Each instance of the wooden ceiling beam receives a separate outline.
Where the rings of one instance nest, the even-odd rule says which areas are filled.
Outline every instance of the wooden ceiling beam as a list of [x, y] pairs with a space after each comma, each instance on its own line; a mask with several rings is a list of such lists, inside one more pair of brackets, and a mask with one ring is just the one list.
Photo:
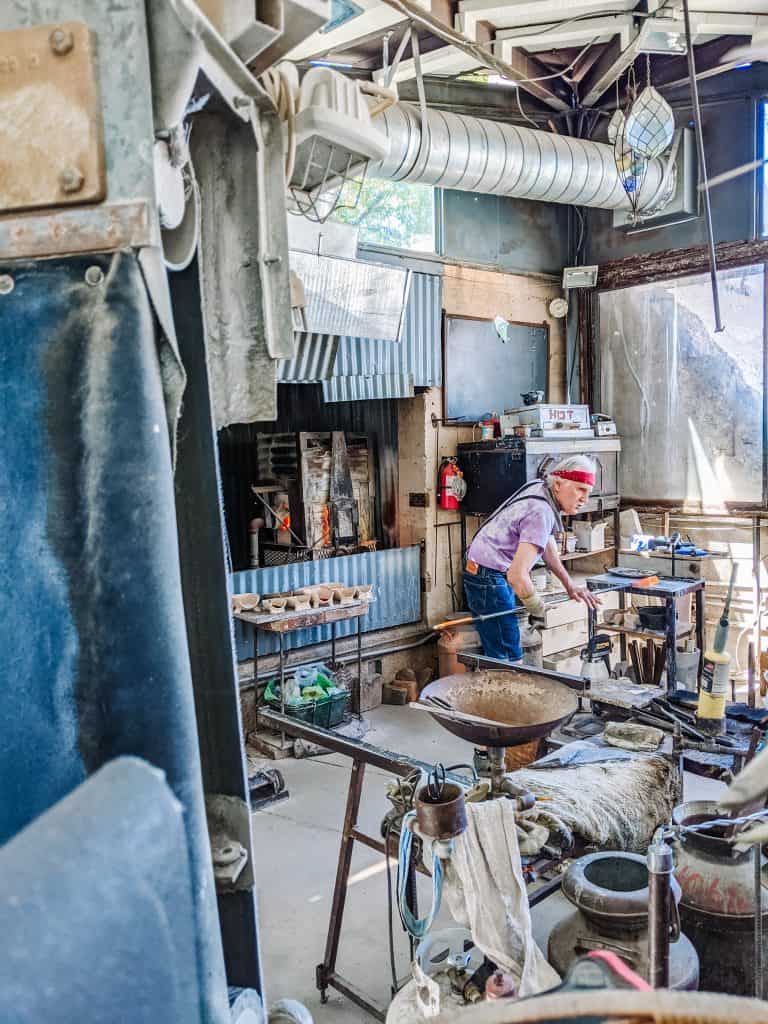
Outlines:
[[[492, 53], [489, 49], [452, 28], [445, 25], [429, 12], [420, 7], [412, 0], [384, 0], [384, 3], [411, 18], [413, 22], [462, 52], [471, 60], [477, 61], [477, 67], [485, 67], [504, 78], [517, 82], [521, 79], [538, 78], [548, 73], [539, 63], [528, 63], [533, 60], [526, 54], [513, 51], [515, 59], [511, 61], [501, 59]], [[559, 96], [556, 88], [550, 88], [548, 82], [537, 83], [519, 82], [521, 88], [540, 98], [554, 110], [563, 111], [570, 109], [570, 103], [566, 99]]]
[[640, 51], [639, 31], [633, 27], [628, 33], [623, 33], [615, 37], [606, 45], [595, 64], [582, 83], [581, 94], [581, 105], [587, 107], [594, 106], [632, 64]]
[[[519, 48], [505, 49], [504, 57], [514, 74], [514, 80], [519, 83], [519, 88], [554, 110], [561, 111], [571, 109], [571, 92], [567, 85], [558, 77], [549, 77], [557, 73], [537, 59]], [[530, 81], [545, 77], [546, 81]]]
[[579, 84], [583, 81], [585, 77], [593, 68], [601, 57], [605, 49], [605, 44], [596, 44], [590, 48], [574, 69], [570, 72], [570, 77], [573, 82]]
[[[716, 76], [733, 69], [744, 63], [743, 58], [726, 62], [722, 60], [728, 51], [739, 45], [746, 45], [751, 37], [745, 36], [725, 36], [694, 47], [697, 72], [697, 81]], [[670, 89], [683, 86], [689, 83], [685, 56], [680, 56], [679, 60], [667, 66], [654, 75], [654, 85]]]

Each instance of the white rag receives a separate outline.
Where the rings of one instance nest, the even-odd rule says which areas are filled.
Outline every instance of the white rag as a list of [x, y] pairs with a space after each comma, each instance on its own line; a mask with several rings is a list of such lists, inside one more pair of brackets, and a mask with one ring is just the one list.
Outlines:
[[533, 939], [529, 904], [522, 869], [513, 800], [498, 799], [466, 805], [467, 829], [455, 839], [454, 852], [447, 862], [444, 880], [444, 892], [449, 908], [458, 923], [469, 929], [477, 946], [490, 960], [519, 980], [519, 995], [527, 996], [548, 990], [560, 982], [559, 975], [548, 963]]

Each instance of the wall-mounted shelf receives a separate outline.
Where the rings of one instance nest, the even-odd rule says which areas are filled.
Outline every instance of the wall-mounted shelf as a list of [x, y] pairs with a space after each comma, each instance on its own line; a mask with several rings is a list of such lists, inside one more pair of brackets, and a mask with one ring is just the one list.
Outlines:
[[[667, 635], [666, 631], [633, 629], [606, 623], [598, 624], [598, 631], [603, 631], [663, 641], [667, 640]], [[681, 630], [675, 632], [675, 640], [683, 639], [691, 635], [695, 628], [693, 624]]]
[[607, 553], [615, 554], [615, 549], [613, 545], [592, 551], [577, 551], [568, 553], [560, 554], [560, 558], [562, 562], [571, 561], [577, 559], [592, 557]]

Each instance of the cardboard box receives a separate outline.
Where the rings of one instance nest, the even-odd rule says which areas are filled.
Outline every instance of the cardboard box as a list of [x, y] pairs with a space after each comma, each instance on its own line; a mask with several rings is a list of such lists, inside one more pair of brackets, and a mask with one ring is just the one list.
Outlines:
[[606, 546], [605, 534], [607, 525], [604, 521], [597, 523], [591, 523], [587, 521], [574, 521], [572, 524], [572, 530], [576, 537], [576, 545], [578, 550], [591, 552], [603, 550]]
[[586, 645], [588, 634], [586, 615], [583, 619], [566, 623], [547, 629], [542, 630], [542, 652], [544, 657], [581, 645]]

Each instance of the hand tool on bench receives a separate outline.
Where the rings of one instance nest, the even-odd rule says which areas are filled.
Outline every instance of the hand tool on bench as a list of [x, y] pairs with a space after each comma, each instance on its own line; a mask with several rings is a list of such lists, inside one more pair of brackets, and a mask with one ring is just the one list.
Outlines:
[[419, 710], [427, 711], [431, 714], [445, 717], [457, 722], [464, 722], [487, 726], [493, 726], [497, 727], [501, 724], [497, 721], [462, 712], [443, 702], [428, 699], [425, 701], [421, 700], [410, 702], [409, 707]]

